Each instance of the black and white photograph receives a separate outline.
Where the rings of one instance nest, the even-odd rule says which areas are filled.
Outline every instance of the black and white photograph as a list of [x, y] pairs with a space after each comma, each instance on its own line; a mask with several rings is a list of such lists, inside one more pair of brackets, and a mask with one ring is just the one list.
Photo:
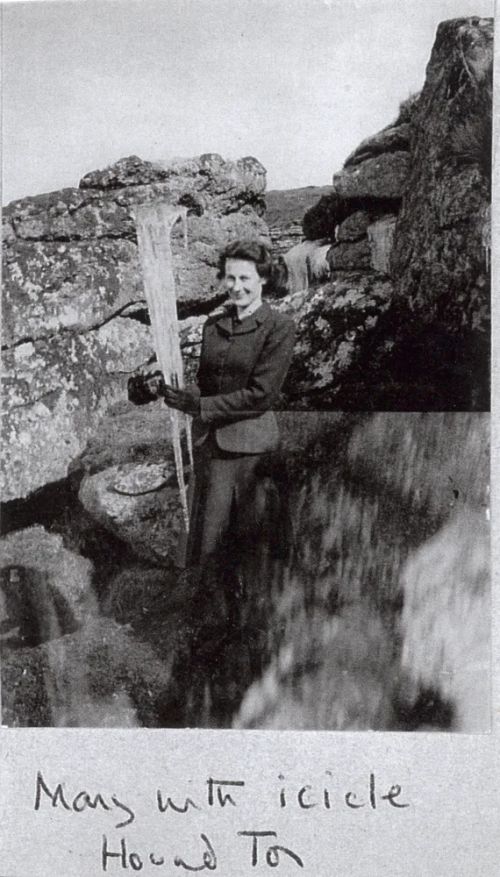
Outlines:
[[488, 0], [115, 0], [2, 3], [3, 202], [2, 334], [3, 388], [0, 568], [1, 724], [8, 728], [198, 729], [487, 733], [491, 730], [490, 463], [490, 317], [493, 66], [493, 3]]

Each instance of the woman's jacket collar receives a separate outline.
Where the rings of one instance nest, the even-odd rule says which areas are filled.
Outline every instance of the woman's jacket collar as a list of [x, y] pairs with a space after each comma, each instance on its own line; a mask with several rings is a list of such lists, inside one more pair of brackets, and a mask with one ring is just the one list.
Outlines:
[[215, 324], [219, 330], [228, 335], [236, 335], [245, 334], [255, 330], [271, 316], [271, 308], [267, 302], [263, 302], [255, 312], [240, 322], [232, 321], [235, 314], [235, 308], [233, 304], [228, 302], [223, 305], [223, 310], [220, 316], [215, 316]]

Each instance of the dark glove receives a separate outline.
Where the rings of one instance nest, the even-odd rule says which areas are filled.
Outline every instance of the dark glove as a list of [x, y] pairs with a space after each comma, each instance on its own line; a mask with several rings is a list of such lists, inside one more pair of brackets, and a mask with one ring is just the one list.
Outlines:
[[200, 402], [199, 391], [196, 389], [192, 390], [188, 389], [176, 389], [168, 385], [164, 385], [164, 389], [163, 394], [165, 402], [168, 406], [184, 412], [193, 416], [200, 414]]
[[143, 405], [163, 397], [165, 389], [165, 385], [161, 371], [158, 370], [137, 375], [130, 377], [128, 381], [128, 397], [130, 401], [137, 405]]

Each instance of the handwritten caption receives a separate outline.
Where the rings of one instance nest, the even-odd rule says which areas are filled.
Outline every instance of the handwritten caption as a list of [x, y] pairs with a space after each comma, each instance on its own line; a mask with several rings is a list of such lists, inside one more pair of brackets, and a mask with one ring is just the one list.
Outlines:
[[[382, 785], [371, 771], [364, 781], [353, 788], [341, 789], [335, 785], [332, 771], [325, 771], [325, 779], [319, 783], [308, 783], [298, 786], [288, 783], [282, 774], [277, 774], [272, 792], [276, 811], [314, 812], [346, 809], [352, 812], [372, 812], [385, 809], [403, 811], [410, 807], [400, 784]], [[217, 850], [214, 841], [203, 831], [195, 836], [188, 851], [136, 850], [126, 835], [102, 834], [97, 855], [102, 873], [136, 872], [171, 867], [187, 872], [217, 871], [228, 847]], [[109, 813], [116, 819], [113, 827], [117, 832], [131, 826], [140, 816], [131, 799], [101, 790], [70, 789], [68, 783], [58, 779], [55, 783], [40, 771], [36, 773], [33, 810], [40, 813], [51, 809], [58, 810], [60, 814]], [[214, 812], [241, 808], [251, 790], [245, 780], [208, 778], [202, 782], [197, 795], [157, 788], [151, 799], [151, 810], [161, 815], [177, 814], [187, 818], [196, 811]], [[258, 829], [245, 825], [232, 830], [231, 849], [237, 844], [239, 861], [247, 868], [276, 868], [285, 862], [298, 869], [305, 867], [305, 854], [280, 838], [274, 828]]]

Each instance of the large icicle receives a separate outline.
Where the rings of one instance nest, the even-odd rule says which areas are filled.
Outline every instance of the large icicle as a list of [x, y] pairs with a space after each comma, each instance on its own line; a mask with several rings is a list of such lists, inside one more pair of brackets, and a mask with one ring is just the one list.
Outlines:
[[[173, 226], [180, 218], [183, 222], [184, 246], [187, 246], [187, 208], [160, 202], [153, 202], [137, 207], [135, 211], [139, 253], [145, 296], [149, 312], [155, 352], [166, 382], [175, 387], [183, 387], [183, 365], [180, 347], [171, 243], [170, 237]], [[190, 528], [181, 447], [181, 425], [185, 428], [190, 459], [192, 465], [192, 451], [190, 418], [177, 410], [169, 408], [172, 428], [175, 464], [186, 530]]]

